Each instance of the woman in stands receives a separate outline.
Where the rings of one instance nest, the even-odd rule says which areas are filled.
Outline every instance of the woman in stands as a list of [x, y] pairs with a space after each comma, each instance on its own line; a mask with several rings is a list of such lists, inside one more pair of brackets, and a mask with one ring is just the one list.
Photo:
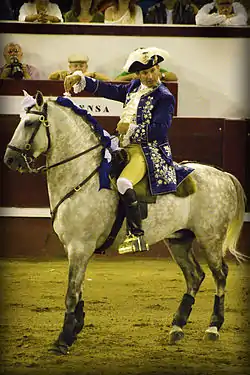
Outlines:
[[115, 0], [113, 6], [109, 7], [105, 10], [104, 19], [105, 24], [143, 24], [143, 15], [142, 10], [139, 6], [135, 4], [137, 2], [134, 0]]
[[104, 17], [103, 13], [97, 11], [94, 0], [73, 0], [72, 6], [70, 11], [64, 14], [64, 18], [65, 22], [84, 22], [82, 23], [104, 22]]

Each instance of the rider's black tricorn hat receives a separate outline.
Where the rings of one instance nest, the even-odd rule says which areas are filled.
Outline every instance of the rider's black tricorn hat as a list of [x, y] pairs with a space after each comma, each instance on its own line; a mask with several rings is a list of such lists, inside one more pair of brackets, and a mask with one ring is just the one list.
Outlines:
[[170, 57], [167, 51], [155, 47], [151, 47], [149, 48], [139, 48], [132, 52], [129, 56], [126, 63], [123, 68], [125, 72], [133, 73], [144, 70], [148, 69], [158, 64], [163, 61], [166, 57]]

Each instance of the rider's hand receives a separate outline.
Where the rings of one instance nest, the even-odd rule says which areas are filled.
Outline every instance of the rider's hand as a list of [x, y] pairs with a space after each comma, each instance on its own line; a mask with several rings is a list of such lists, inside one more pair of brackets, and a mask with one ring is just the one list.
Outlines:
[[69, 75], [65, 77], [64, 82], [64, 86], [65, 92], [69, 92], [69, 94], [73, 86], [81, 81], [81, 76], [79, 75]]
[[120, 121], [117, 126], [116, 130], [117, 130], [119, 134], [126, 134], [128, 130], [129, 126], [129, 123], [125, 123]]

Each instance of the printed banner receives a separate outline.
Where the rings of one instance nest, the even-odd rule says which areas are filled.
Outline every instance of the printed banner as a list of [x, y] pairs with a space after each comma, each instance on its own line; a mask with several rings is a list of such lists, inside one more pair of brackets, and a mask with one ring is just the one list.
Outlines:
[[[114, 117], [120, 116], [123, 106], [123, 104], [119, 102], [110, 100], [104, 98], [86, 97], [73, 97], [69, 99], [71, 99], [75, 104], [88, 111], [93, 117], [102, 116], [116, 116]], [[21, 104], [23, 100], [23, 96], [0, 96], [0, 114], [9, 115], [15, 115], [20, 113], [22, 109], [22, 105]], [[56, 99], [56, 97], [49, 97], [53, 99]], [[49, 98], [45, 96], [45, 100]]]

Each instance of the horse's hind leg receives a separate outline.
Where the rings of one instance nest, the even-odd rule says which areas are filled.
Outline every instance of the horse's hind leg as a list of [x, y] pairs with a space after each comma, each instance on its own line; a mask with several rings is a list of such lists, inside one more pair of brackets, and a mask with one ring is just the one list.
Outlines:
[[187, 232], [183, 239], [173, 239], [169, 240], [170, 247], [170, 251], [172, 256], [176, 262], [180, 267], [184, 275], [187, 287], [186, 293], [184, 294], [181, 302], [173, 318], [172, 324], [172, 328], [169, 334], [169, 341], [171, 345], [175, 343], [184, 337], [184, 333], [182, 329], [186, 324], [192, 309], [192, 305], [194, 304], [195, 300], [195, 296], [198, 291], [203, 280], [204, 280], [205, 274], [201, 267], [195, 258], [192, 248], [192, 244], [194, 236], [191, 232]]
[[65, 300], [66, 310], [64, 319], [63, 328], [56, 341], [53, 346], [52, 351], [58, 354], [67, 354], [69, 348], [77, 338], [77, 334], [81, 331], [84, 325], [84, 320], [85, 314], [83, 310], [84, 305], [84, 301], [82, 299], [82, 294], [81, 289], [84, 278], [86, 268], [90, 255], [86, 255], [83, 251], [79, 250], [76, 252], [69, 252], [68, 256], [69, 260], [68, 288]]
[[209, 340], [217, 340], [219, 337], [219, 331], [224, 321], [224, 304], [225, 294], [226, 280], [228, 273], [228, 267], [223, 258], [221, 252], [221, 246], [216, 247], [210, 249], [206, 254], [208, 265], [211, 270], [216, 286], [216, 294], [214, 298], [214, 302], [213, 311], [210, 320], [209, 328], [205, 332], [204, 339]]

